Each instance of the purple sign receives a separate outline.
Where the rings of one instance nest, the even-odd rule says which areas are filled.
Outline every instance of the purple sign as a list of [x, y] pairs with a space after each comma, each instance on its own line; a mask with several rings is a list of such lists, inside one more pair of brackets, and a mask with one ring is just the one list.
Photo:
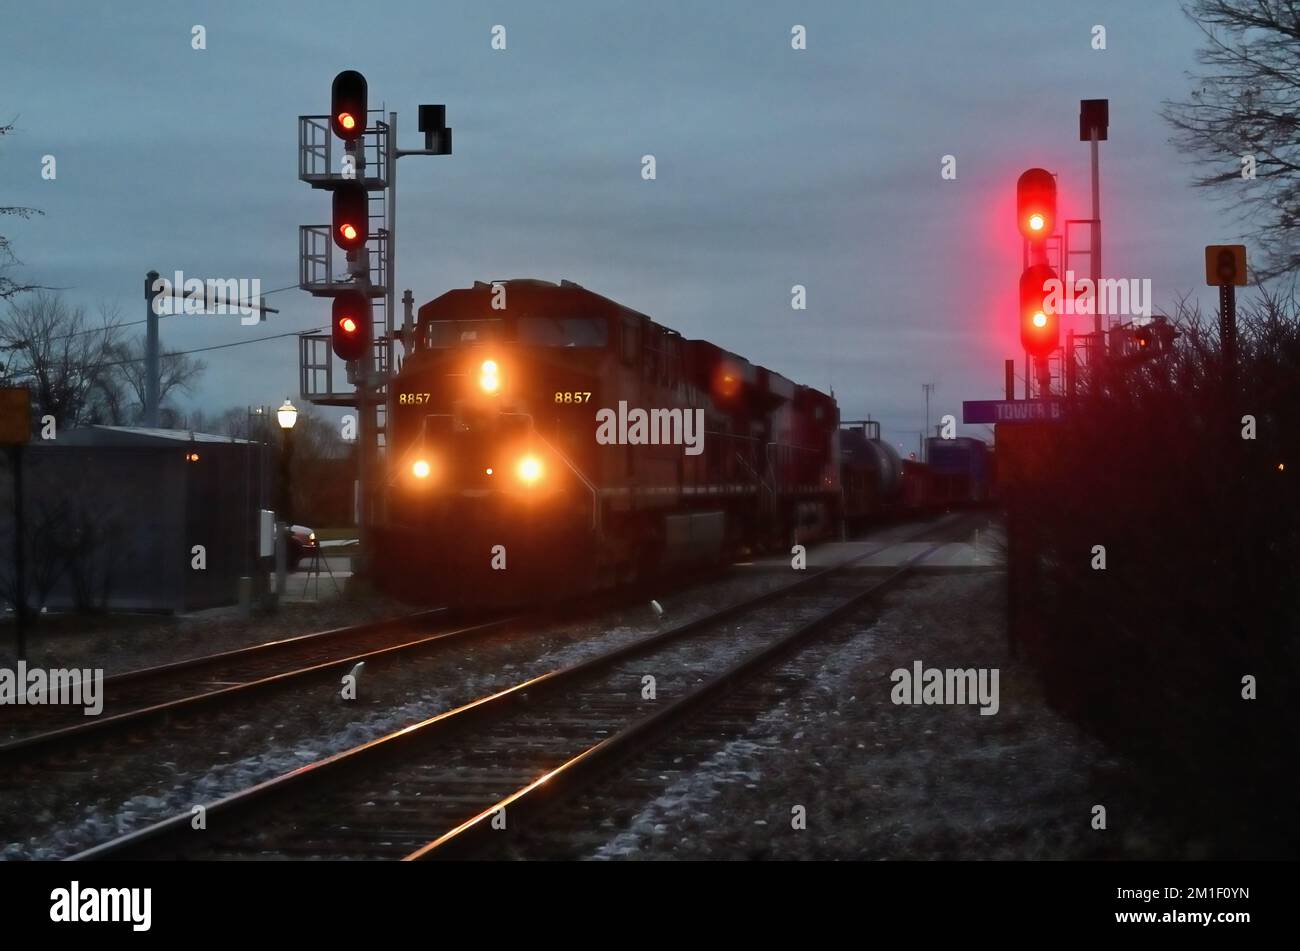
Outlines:
[[1064, 413], [1064, 406], [1060, 400], [1050, 399], [1029, 400], [963, 401], [963, 423], [972, 423], [1056, 422], [1062, 420]]

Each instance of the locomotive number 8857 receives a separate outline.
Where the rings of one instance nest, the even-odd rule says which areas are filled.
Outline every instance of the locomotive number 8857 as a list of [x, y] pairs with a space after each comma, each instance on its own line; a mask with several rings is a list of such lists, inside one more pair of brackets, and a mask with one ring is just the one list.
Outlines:
[[825, 535], [839, 516], [838, 409], [833, 399], [704, 341], [690, 340], [635, 311], [570, 282], [511, 280], [453, 290], [420, 307], [414, 338], [394, 383], [394, 407], [376, 552], [378, 584], [407, 600], [506, 605], [593, 590], [667, 568], [717, 560], [735, 552]]

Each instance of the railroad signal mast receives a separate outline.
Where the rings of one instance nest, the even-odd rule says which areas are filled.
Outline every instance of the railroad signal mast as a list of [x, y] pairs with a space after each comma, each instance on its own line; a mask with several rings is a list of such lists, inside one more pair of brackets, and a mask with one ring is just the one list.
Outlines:
[[1021, 275], [1019, 292], [1020, 308], [1019, 319], [1022, 347], [1033, 360], [1040, 398], [1050, 395], [1050, 370], [1048, 358], [1060, 346], [1060, 325], [1059, 316], [1048, 300], [1052, 281], [1060, 289], [1058, 274], [1047, 261], [1047, 239], [1054, 234], [1057, 214], [1056, 181], [1053, 174], [1042, 168], [1031, 168], [1020, 176], [1017, 183], [1017, 223], [1024, 241], [1024, 268]]
[[[1079, 138], [1090, 145], [1091, 169], [1091, 218], [1058, 219], [1055, 175], [1041, 168], [1028, 169], [1017, 181], [1017, 225], [1025, 242], [1020, 301], [1021, 334], [1026, 356], [1025, 397], [1031, 397], [1031, 381], [1037, 377], [1038, 396], [1051, 396], [1051, 358], [1060, 350], [1060, 382], [1065, 396], [1074, 396], [1078, 362], [1077, 349], [1082, 351], [1087, 365], [1089, 386], [1100, 391], [1109, 324], [1105, 308], [1106, 295], [1101, 292], [1101, 247], [1099, 143], [1108, 139], [1108, 99], [1080, 100]], [[1032, 313], [1026, 313], [1038, 292], [1028, 290], [1031, 267], [1052, 268], [1052, 275], [1041, 275], [1046, 279], [1058, 279], [1062, 272], [1069, 278], [1075, 273], [1073, 259], [1081, 255], [1088, 256], [1087, 271], [1093, 291], [1093, 329], [1091, 333], [1067, 332], [1064, 347], [1060, 348], [1060, 316], [1044, 309], [1040, 317], [1036, 302]], [[1071, 246], [1072, 237], [1081, 225], [1089, 230], [1086, 247]], [[1057, 300], [1073, 299], [1076, 288], [1058, 285], [1064, 293]], [[1149, 339], [1148, 343], [1161, 343], [1163, 338]], [[1034, 373], [1029, 369], [1031, 357], [1034, 363]]]
[[[331, 334], [301, 336], [299, 344], [300, 395], [316, 405], [355, 407], [358, 469], [356, 501], [360, 554], [357, 572], [364, 575], [369, 565], [372, 528], [383, 516], [375, 490], [385, 448], [392, 396], [389, 384], [395, 361], [395, 344], [401, 342], [404, 353], [412, 345], [409, 290], [403, 327], [395, 326], [396, 160], [407, 155], [451, 155], [451, 130], [445, 126], [445, 106], [423, 104], [419, 106], [420, 130], [425, 136], [425, 149], [399, 150], [397, 146], [397, 113], [370, 109], [367, 79], [357, 70], [343, 70], [332, 80], [329, 115], [299, 115], [299, 180], [331, 193], [331, 220], [329, 225], [304, 225], [299, 228], [299, 287], [317, 297], [331, 298]], [[344, 361], [350, 390], [335, 384], [334, 358]]]

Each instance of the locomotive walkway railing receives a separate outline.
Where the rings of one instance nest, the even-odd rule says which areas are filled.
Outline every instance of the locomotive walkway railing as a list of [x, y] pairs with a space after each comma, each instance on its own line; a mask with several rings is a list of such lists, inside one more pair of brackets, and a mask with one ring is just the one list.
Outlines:
[[579, 468], [565, 453], [545, 438], [533, 423], [531, 415], [529, 417], [533, 433], [551, 453], [558, 457], [584, 485], [592, 495], [592, 528], [598, 537], [602, 530], [600, 490]]

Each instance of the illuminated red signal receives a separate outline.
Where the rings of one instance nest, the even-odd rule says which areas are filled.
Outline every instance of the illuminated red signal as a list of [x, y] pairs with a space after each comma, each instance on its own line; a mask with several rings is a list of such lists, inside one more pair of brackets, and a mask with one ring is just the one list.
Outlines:
[[1040, 168], [1032, 168], [1022, 173], [1017, 183], [1017, 225], [1023, 235], [1032, 241], [1042, 241], [1053, 233], [1056, 214], [1056, 181], [1052, 173]]
[[344, 360], [356, 360], [364, 356], [370, 343], [368, 331], [372, 320], [370, 299], [358, 291], [346, 291], [333, 299], [332, 344], [335, 355]]
[[366, 130], [368, 86], [365, 77], [355, 70], [346, 70], [339, 73], [333, 81], [331, 92], [331, 124], [333, 133], [346, 141], [352, 141], [362, 136]]
[[333, 233], [336, 244], [345, 250], [354, 250], [364, 245], [368, 237], [368, 193], [365, 186], [355, 180], [338, 184], [333, 191]]
[[1020, 280], [1021, 338], [1024, 349], [1035, 356], [1047, 356], [1059, 346], [1059, 318], [1050, 305], [1049, 299], [1053, 287], [1048, 283], [1057, 279], [1055, 271], [1047, 265], [1034, 265], [1024, 271]]

